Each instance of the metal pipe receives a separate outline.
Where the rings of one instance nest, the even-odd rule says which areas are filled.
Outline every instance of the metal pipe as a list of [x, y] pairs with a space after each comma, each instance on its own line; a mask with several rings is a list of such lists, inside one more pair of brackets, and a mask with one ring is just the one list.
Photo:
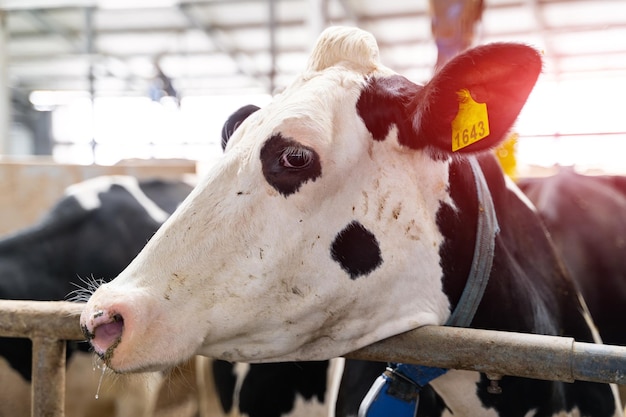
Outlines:
[[[374, 361], [410, 363], [456, 369], [472, 370], [497, 375], [507, 375], [570, 382], [577, 380], [608, 383], [626, 384], [626, 347], [577, 342], [573, 338], [498, 331], [438, 326], [426, 326], [376, 343], [345, 355], [349, 358]], [[73, 340], [84, 340], [78, 323], [83, 304], [66, 302], [39, 302], [0, 300], [0, 336], [17, 337], [46, 337]]]
[[79, 324], [79, 317], [84, 305], [80, 303], [74, 303], [62, 301], [32, 301], [10, 300], [0, 300], [0, 337], [20, 337], [24, 338], [45, 337], [61, 340], [84, 340]]
[[309, 8], [308, 12], [307, 23], [311, 38], [311, 44], [314, 44], [321, 32], [325, 29], [329, 22], [328, 13], [328, 0], [309, 0], [308, 4]]
[[8, 51], [9, 33], [7, 23], [7, 12], [4, 10], [0, 10], [0, 155], [12, 153], [11, 138], [10, 136], [11, 132], [11, 114], [12, 110], [11, 95], [11, 90], [9, 86], [9, 55]]
[[269, 38], [269, 45], [271, 64], [270, 62], [269, 85], [269, 94], [273, 96], [276, 92], [277, 63], [277, 56], [278, 52], [276, 40], [276, 33], [278, 24], [277, 21], [275, 0], [268, 0], [269, 10], [268, 9], [269, 18], [268, 28]]
[[64, 417], [65, 379], [66, 351], [66, 342], [55, 338], [43, 337], [33, 337], [32, 372], [31, 401], [31, 416], [42, 417]]
[[626, 347], [577, 342], [573, 338], [486, 330], [437, 326], [426, 326], [373, 344], [346, 355], [349, 358], [376, 361], [384, 361], [418, 364], [445, 368], [471, 370], [497, 375], [505, 375], [570, 382], [577, 380], [608, 383], [626, 384]]
[[88, 57], [89, 63], [87, 77], [89, 89], [89, 95], [91, 111], [90, 129], [91, 133], [91, 143], [92, 163], [96, 164], [96, 151], [97, 143], [95, 138], [96, 134], [95, 109], [95, 84], [94, 61], [94, 55], [95, 51], [94, 44], [94, 7], [86, 7], [84, 10], [84, 20], [85, 42], [85, 52]]
[[64, 417], [66, 348], [66, 340], [84, 340], [78, 321], [83, 305], [69, 302], [47, 302], [8, 300], [0, 300], [0, 337], [29, 337], [32, 341], [31, 416], [44, 417]]

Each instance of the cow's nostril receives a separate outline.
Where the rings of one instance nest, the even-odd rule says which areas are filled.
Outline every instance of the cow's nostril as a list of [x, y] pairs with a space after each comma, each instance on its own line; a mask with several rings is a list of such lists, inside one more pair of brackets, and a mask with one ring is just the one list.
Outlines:
[[108, 322], [101, 323], [95, 327], [92, 333], [91, 343], [95, 350], [100, 355], [104, 355], [108, 350], [113, 348], [118, 344], [121, 339], [124, 327], [124, 322], [123, 317], [119, 314], [113, 314]]

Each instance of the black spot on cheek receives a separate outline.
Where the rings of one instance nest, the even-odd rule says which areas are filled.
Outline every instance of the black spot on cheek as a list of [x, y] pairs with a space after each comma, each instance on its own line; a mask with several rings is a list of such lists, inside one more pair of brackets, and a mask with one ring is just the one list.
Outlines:
[[331, 253], [332, 259], [339, 263], [344, 270], [350, 275], [351, 279], [355, 279], [359, 277], [370, 273], [380, 266], [383, 262], [379, 245], [375, 236], [360, 223], [357, 221], [353, 221], [344, 228], [336, 237], [331, 247]]

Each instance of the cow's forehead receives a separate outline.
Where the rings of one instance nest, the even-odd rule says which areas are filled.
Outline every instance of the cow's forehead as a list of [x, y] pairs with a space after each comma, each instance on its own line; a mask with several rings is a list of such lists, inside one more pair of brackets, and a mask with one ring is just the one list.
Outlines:
[[334, 140], [333, 131], [339, 128], [341, 124], [352, 123], [359, 118], [356, 103], [367, 81], [364, 75], [342, 68], [330, 68], [317, 73], [306, 75], [298, 80], [283, 92], [275, 97], [270, 103], [253, 114], [240, 126], [229, 141], [229, 147], [241, 140], [250, 145], [261, 142], [276, 134], [282, 134], [309, 146], [328, 144]]
[[229, 141], [229, 146], [241, 140], [256, 142], [269, 138], [271, 135], [291, 130], [291, 136], [307, 145], [332, 141], [337, 137], [331, 133], [342, 125], [353, 123], [359, 118], [356, 105], [361, 93], [371, 79], [397, 74], [379, 62], [378, 48], [375, 39], [367, 32], [346, 31], [345, 28], [336, 28], [328, 32], [312, 53], [306, 71], [279, 95], [275, 96], [272, 102], [249, 117]]

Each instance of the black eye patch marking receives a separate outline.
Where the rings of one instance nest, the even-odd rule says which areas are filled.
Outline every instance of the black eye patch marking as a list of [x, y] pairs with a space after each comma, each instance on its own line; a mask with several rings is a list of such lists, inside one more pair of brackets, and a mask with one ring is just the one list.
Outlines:
[[349, 224], [336, 236], [334, 241], [331, 246], [331, 253], [332, 259], [339, 263], [344, 270], [348, 273], [353, 280], [361, 276], [366, 275], [373, 271], [383, 263], [380, 248], [376, 237], [360, 223], [358, 221], [354, 221]]
[[269, 138], [263, 146], [260, 153], [263, 174], [267, 182], [282, 195], [286, 197], [298, 191], [301, 185], [310, 180], [312, 181], [321, 176], [321, 166], [319, 156], [312, 148], [303, 145], [291, 139], [285, 138], [280, 134], [276, 134]]

